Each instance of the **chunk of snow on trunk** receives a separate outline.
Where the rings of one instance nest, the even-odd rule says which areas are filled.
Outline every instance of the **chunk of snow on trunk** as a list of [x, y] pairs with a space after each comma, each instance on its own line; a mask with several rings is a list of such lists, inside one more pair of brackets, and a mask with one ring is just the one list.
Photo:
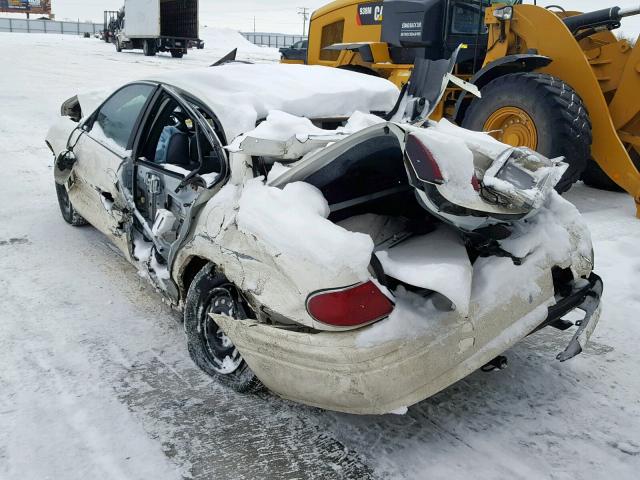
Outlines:
[[591, 235], [577, 208], [554, 191], [548, 199], [545, 205], [527, 220], [516, 223], [513, 227], [513, 233], [509, 238], [501, 242], [502, 247], [507, 251], [517, 257], [524, 257], [535, 253], [556, 263], [566, 262], [568, 258], [578, 255], [591, 259], [592, 249]]
[[470, 150], [480, 153], [490, 158], [496, 158], [502, 153], [512, 147], [495, 139], [488, 134], [483, 132], [476, 132], [458, 126], [445, 119], [443, 119], [438, 122], [432, 122], [429, 129], [444, 134], [454, 137], [465, 143]]
[[450, 300], [462, 316], [468, 315], [473, 271], [466, 249], [459, 236], [449, 229], [443, 227], [427, 235], [412, 238], [389, 249], [376, 252], [386, 274], [400, 281], [410, 285], [438, 292]]
[[401, 285], [395, 292], [395, 308], [389, 317], [363, 330], [356, 339], [356, 347], [363, 348], [371, 347], [395, 340], [406, 340], [420, 336], [437, 323], [449, 318], [451, 312], [444, 312], [435, 305], [432, 297], [424, 297], [408, 291]]
[[378, 116], [357, 111], [349, 117], [345, 125], [334, 130], [323, 129], [315, 126], [309, 118], [294, 115], [281, 111], [275, 110], [269, 112], [266, 120], [261, 123], [254, 129], [236, 138], [227, 148], [230, 152], [238, 152], [242, 150], [241, 145], [246, 138], [284, 142], [293, 138], [304, 143], [312, 136], [321, 137], [334, 137], [338, 135], [351, 135], [371, 126], [385, 122]]
[[276, 161], [269, 172], [267, 179], [267, 183], [270, 183], [274, 181], [279, 177], [289, 171], [290, 167], [284, 165]]
[[445, 133], [433, 128], [422, 129], [418, 128], [411, 128], [410, 132], [418, 138], [432, 154], [441, 171], [444, 181], [440, 188], [441, 193], [450, 201], [461, 204], [470, 204], [478, 201], [479, 194], [473, 187], [472, 180], [475, 174], [475, 170], [473, 153], [462, 139], [456, 137], [449, 133]]
[[300, 182], [291, 183], [281, 189], [264, 185], [261, 179], [252, 179], [245, 185], [239, 204], [239, 211], [237, 215], [238, 228], [245, 233], [254, 235], [261, 244], [273, 255], [279, 255], [320, 265], [329, 271], [337, 273], [346, 268], [350, 270], [362, 280], [368, 279], [368, 268], [373, 250], [373, 242], [369, 236], [348, 231], [328, 220], [329, 207], [321, 192], [313, 186]]
[[337, 132], [344, 133], [353, 134], [372, 126], [385, 122], [385, 120], [376, 115], [365, 113], [357, 110], [348, 120], [344, 127], [338, 127]]

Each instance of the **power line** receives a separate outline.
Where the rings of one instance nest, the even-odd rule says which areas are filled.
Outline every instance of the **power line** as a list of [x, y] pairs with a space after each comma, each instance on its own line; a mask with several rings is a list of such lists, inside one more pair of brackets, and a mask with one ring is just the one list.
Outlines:
[[307, 21], [309, 18], [309, 8], [307, 7], [299, 7], [297, 13], [297, 14], [302, 16], [303, 18], [303, 31], [302, 35], [306, 37], [306, 27]]

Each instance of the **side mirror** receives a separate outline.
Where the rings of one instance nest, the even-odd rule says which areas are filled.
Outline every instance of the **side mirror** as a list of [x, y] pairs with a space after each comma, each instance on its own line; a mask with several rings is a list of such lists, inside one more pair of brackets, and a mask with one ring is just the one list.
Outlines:
[[73, 152], [69, 150], [64, 150], [57, 158], [54, 165], [54, 174], [55, 182], [60, 185], [64, 185], [67, 181], [70, 176], [73, 167], [77, 161], [77, 157]]

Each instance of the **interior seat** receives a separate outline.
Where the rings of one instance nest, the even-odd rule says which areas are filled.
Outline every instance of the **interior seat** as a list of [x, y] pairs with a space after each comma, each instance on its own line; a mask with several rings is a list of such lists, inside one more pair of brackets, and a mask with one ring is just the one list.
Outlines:
[[190, 137], [187, 133], [179, 131], [172, 132], [172, 134], [167, 143], [165, 163], [176, 165], [184, 167], [189, 167], [192, 163], [190, 155]]

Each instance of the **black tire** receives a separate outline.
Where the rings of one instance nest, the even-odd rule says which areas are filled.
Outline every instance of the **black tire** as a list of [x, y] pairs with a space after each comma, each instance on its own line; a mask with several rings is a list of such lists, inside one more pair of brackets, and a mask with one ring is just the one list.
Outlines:
[[184, 53], [183, 51], [175, 50], [171, 50], [171, 56], [174, 58], [183, 58]]
[[[199, 368], [222, 384], [242, 393], [257, 391], [262, 385], [234, 347], [208, 314], [211, 312], [227, 314], [235, 318], [247, 318], [250, 309], [235, 286], [230, 283], [222, 273], [218, 272], [213, 264], [207, 264], [195, 277], [188, 291], [185, 303], [184, 319], [188, 350], [193, 361]], [[229, 358], [229, 365], [224, 366]]]
[[143, 51], [145, 56], [155, 56], [156, 54], [156, 47], [155, 42], [148, 40], [144, 40], [143, 45]]
[[122, 52], [122, 48], [120, 42], [120, 41], [116, 36], [115, 42], [115, 46], [116, 50], [118, 53]]
[[[602, 190], [618, 192], [625, 191], [618, 184], [613, 181], [595, 161], [592, 158], [588, 163], [587, 167], [582, 176], [582, 179], [586, 185]], [[640, 154], [633, 148], [630, 153], [631, 159], [638, 170], [640, 170]]]
[[58, 202], [63, 219], [70, 225], [79, 227], [87, 225], [88, 223], [81, 215], [77, 213], [70, 201], [65, 185], [58, 185], [56, 182], [56, 190]]
[[592, 138], [592, 129], [588, 113], [582, 100], [572, 88], [561, 80], [550, 75], [537, 73], [514, 73], [497, 78], [481, 89], [482, 99], [474, 99], [466, 112], [462, 126], [471, 130], [482, 131], [487, 120], [497, 109], [510, 106], [522, 109], [533, 119], [538, 135], [537, 151], [550, 158], [564, 156], [569, 168], [555, 189], [561, 193], [568, 191], [574, 183], [580, 180], [590, 157]]

